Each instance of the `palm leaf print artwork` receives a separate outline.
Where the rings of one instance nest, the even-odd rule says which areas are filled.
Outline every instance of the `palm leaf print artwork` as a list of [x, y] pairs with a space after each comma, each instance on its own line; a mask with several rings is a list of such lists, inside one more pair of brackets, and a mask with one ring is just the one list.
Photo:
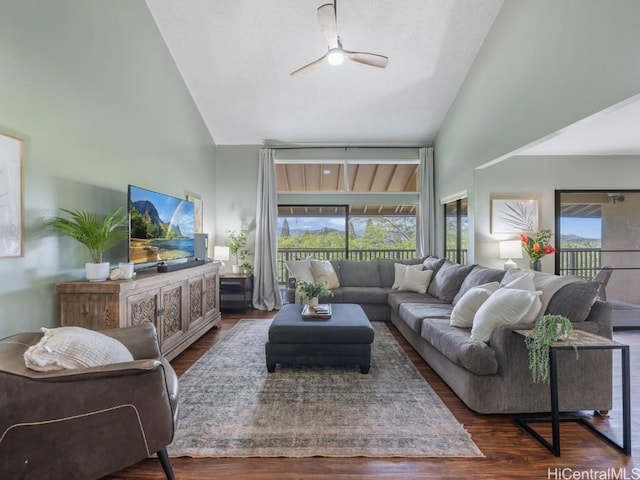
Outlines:
[[497, 233], [533, 232], [537, 230], [538, 224], [537, 202], [530, 200], [494, 200], [492, 232]]

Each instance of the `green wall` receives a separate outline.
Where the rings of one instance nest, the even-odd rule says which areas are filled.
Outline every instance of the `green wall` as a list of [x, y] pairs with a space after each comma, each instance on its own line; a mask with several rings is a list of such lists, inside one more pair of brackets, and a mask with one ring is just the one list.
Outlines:
[[[496, 159], [507, 158], [511, 152], [593, 114], [640, 93], [640, 30], [636, 22], [640, 16], [640, 3], [636, 0], [565, 0], [561, 2], [554, 0], [507, 0], [504, 4], [448, 114], [434, 142], [435, 151], [436, 197], [441, 198], [465, 190], [469, 193], [470, 211], [474, 211], [477, 201], [486, 198], [486, 191], [478, 191], [476, 168]], [[507, 187], [514, 193], [531, 191], [526, 170]], [[503, 191], [506, 186], [483, 182], [482, 189]], [[564, 188], [572, 188], [572, 178], [561, 178]], [[442, 222], [442, 208], [438, 208], [440, 226]], [[443, 248], [443, 241], [438, 234], [440, 252]], [[557, 180], [557, 175], [547, 172]], [[471, 218], [471, 229], [475, 227]]]
[[[43, 231], [43, 221], [57, 213], [57, 208], [83, 208], [102, 215], [117, 206], [126, 204], [126, 190], [129, 183], [181, 197], [191, 193], [202, 196], [204, 206], [204, 231], [215, 233], [215, 146], [198, 112], [143, 0], [0, 0], [0, 131], [21, 137], [25, 142], [24, 184], [25, 248], [23, 258], [0, 259], [0, 337], [45, 326], [56, 326], [59, 321], [56, 282], [82, 278], [84, 262], [89, 258], [84, 248], [67, 239], [49, 235]], [[125, 244], [111, 251], [108, 259], [113, 263], [127, 259]]]

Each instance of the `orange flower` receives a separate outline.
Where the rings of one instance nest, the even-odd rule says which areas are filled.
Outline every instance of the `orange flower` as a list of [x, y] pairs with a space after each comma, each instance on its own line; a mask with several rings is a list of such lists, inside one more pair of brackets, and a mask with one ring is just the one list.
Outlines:
[[534, 253], [536, 253], [536, 254], [540, 252], [540, 244], [538, 243], [534, 243], [532, 247]]

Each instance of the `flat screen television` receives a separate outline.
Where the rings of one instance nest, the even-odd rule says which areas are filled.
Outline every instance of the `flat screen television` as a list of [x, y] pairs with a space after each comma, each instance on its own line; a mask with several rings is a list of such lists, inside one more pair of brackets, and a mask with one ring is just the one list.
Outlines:
[[130, 223], [129, 236], [129, 261], [135, 264], [152, 263], [183, 259], [195, 256], [194, 226], [195, 222], [194, 203], [187, 200], [156, 192], [132, 185], [128, 186], [128, 203]]

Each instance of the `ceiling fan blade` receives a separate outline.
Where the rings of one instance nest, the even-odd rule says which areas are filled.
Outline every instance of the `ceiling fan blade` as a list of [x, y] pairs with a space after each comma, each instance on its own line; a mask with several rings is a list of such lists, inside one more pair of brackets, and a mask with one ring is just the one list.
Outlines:
[[306, 73], [326, 63], [327, 63], [327, 53], [325, 55], [314, 61], [296, 70], [289, 75], [295, 76]]
[[381, 55], [371, 53], [361, 52], [355, 52], [344, 50], [344, 53], [347, 58], [352, 61], [367, 65], [382, 68], [386, 68], [388, 61], [388, 57]]
[[319, 22], [324, 35], [328, 43], [329, 49], [336, 48], [338, 47], [338, 43], [337, 24], [335, 7], [333, 3], [328, 3], [321, 6], [317, 9], [317, 13]]

